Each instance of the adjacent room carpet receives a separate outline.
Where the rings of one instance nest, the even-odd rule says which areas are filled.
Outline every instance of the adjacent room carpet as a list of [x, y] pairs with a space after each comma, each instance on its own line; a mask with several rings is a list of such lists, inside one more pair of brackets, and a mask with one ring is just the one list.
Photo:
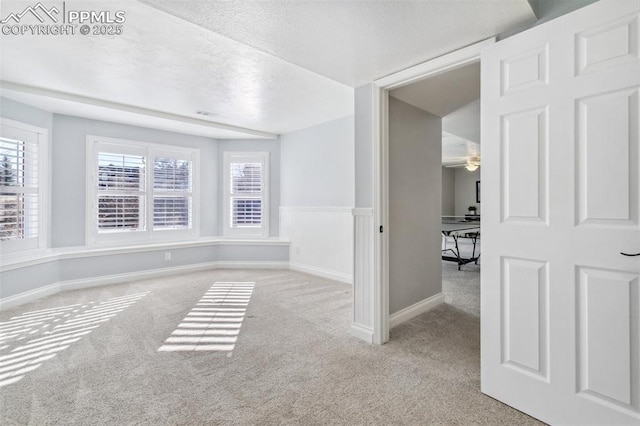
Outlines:
[[[348, 335], [351, 310], [351, 286], [290, 271], [256, 271], [218, 270], [63, 293], [0, 313], [0, 325], [4, 338], [0, 343], [0, 396], [0, 425], [92, 425], [319, 424], [491, 424], [539, 424], [535, 420], [480, 393], [478, 290], [477, 266], [469, 266], [458, 272], [454, 264], [443, 264], [445, 304], [391, 330], [391, 342], [382, 346], [368, 345]], [[221, 306], [234, 307], [240, 332], [232, 352], [224, 345], [217, 351], [200, 350], [158, 351], [180, 325], [186, 334], [198, 323], [186, 320], [196, 312], [219, 309], [212, 299], [228, 282], [256, 283], [243, 286], [245, 297], [229, 296]], [[214, 328], [215, 321], [205, 315], [199, 319]], [[250, 300], [245, 313], [242, 300]]]

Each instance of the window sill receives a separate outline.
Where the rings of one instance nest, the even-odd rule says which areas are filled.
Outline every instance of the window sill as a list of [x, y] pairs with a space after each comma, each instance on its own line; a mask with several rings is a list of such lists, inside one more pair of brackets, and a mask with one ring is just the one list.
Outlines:
[[188, 241], [155, 243], [140, 245], [123, 245], [116, 247], [100, 247], [88, 248], [84, 246], [70, 247], [40, 250], [32, 250], [19, 253], [0, 255], [0, 272], [56, 261], [67, 259], [122, 254], [172, 249], [176, 249], [222, 245], [253, 246], [288, 246], [291, 242], [287, 239], [274, 237], [270, 238], [206, 237]]

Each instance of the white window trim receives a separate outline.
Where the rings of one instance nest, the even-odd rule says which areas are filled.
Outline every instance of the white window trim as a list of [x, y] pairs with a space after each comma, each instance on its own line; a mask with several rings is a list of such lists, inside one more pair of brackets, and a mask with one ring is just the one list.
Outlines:
[[50, 144], [49, 133], [47, 129], [39, 127], [26, 123], [2, 117], [0, 117], [0, 127], [13, 127], [25, 131], [37, 134], [38, 154], [38, 237], [35, 241], [25, 240], [9, 240], [0, 242], [0, 253], [10, 253], [31, 250], [43, 250], [48, 247], [49, 235], [50, 209], [49, 211], [51, 188], [51, 180], [49, 177], [49, 164], [50, 160], [49, 153], [49, 146]]
[[[223, 157], [223, 192], [222, 213], [223, 223], [222, 229], [224, 237], [237, 238], [252, 237], [269, 238], [269, 213], [270, 209], [269, 188], [270, 177], [269, 158], [269, 152], [263, 152], [247, 151], [245, 152], [224, 152]], [[251, 162], [261, 162], [263, 165], [263, 180], [262, 205], [262, 226], [259, 228], [231, 228], [231, 223], [230, 164], [232, 160], [236, 161]]]
[[[96, 247], [132, 244], [152, 244], [160, 242], [181, 241], [199, 238], [200, 220], [200, 150], [197, 148], [104, 137], [87, 134], [86, 141], [86, 246], [91, 247]], [[128, 232], [98, 233], [97, 224], [97, 212], [96, 157], [101, 147], [114, 147], [120, 152], [141, 154], [148, 158], [157, 155], [175, 156], [177, 158], [188, 158], [192, 160], [192, 180], [191, 229], [167, 229], [153, 230], [153, 167], [146, 167], [146, 220], [147, 226], [144, 231]]]

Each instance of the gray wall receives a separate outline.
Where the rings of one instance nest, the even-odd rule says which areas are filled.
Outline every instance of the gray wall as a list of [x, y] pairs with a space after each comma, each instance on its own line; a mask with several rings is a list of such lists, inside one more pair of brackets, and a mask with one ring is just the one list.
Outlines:
[[441, 119], [394, 98], [389, 98], [389, 193], [390, 198], [389, 225], [389, 281], [390, 315], [441, 292], [442, 288], [441, 265], [441, 206], [442, 178], [441, 155]]
[[465, 168], [455, 168], [455, 215], [462, 216], [469, 213], [468, 206], [476, 206], [478, 214], [480, 213], [480, 204], [476, 202], [476, 181], [480, 181], [480, 168], [472, 172], [467, 171]]
[[53, 133], [51, 149], [52, 161], [52, 247], [83, 246], [86, 242], [85, 234], [86, 212], [86, 135], [92, 135], [146, 142], [198, 148], [201, 156], [200, 175], [200, 190], [201, 194], [200, 209], [201, 216], [200, 227], [200, 236], [217, 236], [219, 219], [217, 205], [218, 201], [217, 141], [213, 139], [168, 132], [164, 131], [70, 116], [53, 114]]
[[353, 207], [355, 194], [354, 183], [355, 178], [354, 129], [354, 116], [348, 116], [305, 129], [282, 135], [280, 139], [281, 155], [281, 205], [291, 207]]
[[4, 97], [0, 97], [0, 116], [6, 118], [26, 123], [46, 129], [50, 132], [52, 125], [53, 115], [49, 112], [24, 104], [12, 100]]
[[442, 118], [442, 125], [443, 131], [450, 133], [476, 143], [480, 144], [480, 122], [481, 116], [480, 103], [480, 99], [479, 99], [464, 106]]
[[[213, 267], [214, 262], [287, 262], [289, 258], [289, 246], [286, 242], [272, 245], [249, 244], [244, 245], [230, 244], [223, 244], [195, 247], [166, 249], [123, 254], [106, 254], [48, 262], [0, 272], [0, 298], [6, 298], [37, 289], [55, 283], [76, 284], [72, 281], [92, 280], [107, 276], [111, 282], [125, 282], [131, 280], [125, 276], [118, 278], [118, 274], [127, 274], [193, 265], [201, 265]], [[172, 255], [171, 261], [164, 261], [164, 255], [169, 250]], [[175, 273], [169, 269], [166, 274]]]
[[355, 207], [373, 208], [374, 196], [374, 180], [373, 155], [374, 151], [373, 134], [373, 123], [374, 121], [372, 104], [373, 84], [368, 84], [355, 89], [354, 95], [355, 111], [354, 121], [355, 143]]
[[455, 169], [452, 168], [442, 167], [442, 215], [455, 215]]
[[538, 24], [560, 16], [595, 2], [598, 0], [528, 0], [530, 5], [538, 20]]
[[[224, 157], [223, 153], [230, 151], [235, 152], [250, 151], [269, 152], [269, 229], [269, 233], [271, 237], [279, 236], [279, 222], [280, 190], [281, 182], [280, 171], [281, 167], [280, 140], [218, 140], [218, 159], [217, 163], [212, 161], [209, 165], [214, 171], [217, 166], [218, 170], [219, 185], [218, 189], [222, 196], [223, 174], [224, 169], [223, 165]], [[219, 218], [217, 231], [217, 235], [222, 235], [222, 217], [222, 199], [216, 210]]]

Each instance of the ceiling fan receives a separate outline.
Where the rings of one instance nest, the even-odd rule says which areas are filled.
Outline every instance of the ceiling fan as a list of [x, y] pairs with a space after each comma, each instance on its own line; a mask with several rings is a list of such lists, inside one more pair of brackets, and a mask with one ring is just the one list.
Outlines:
[[476, 156], [472, 156], [467, 158], [466, 162], [460, 163], [454, 163], [445, 165], [445, 167], [453, 168], [457, 168], [464, 167], [469, 171], [473, 171], [477, 170], [480, 165], [480, 157]]

